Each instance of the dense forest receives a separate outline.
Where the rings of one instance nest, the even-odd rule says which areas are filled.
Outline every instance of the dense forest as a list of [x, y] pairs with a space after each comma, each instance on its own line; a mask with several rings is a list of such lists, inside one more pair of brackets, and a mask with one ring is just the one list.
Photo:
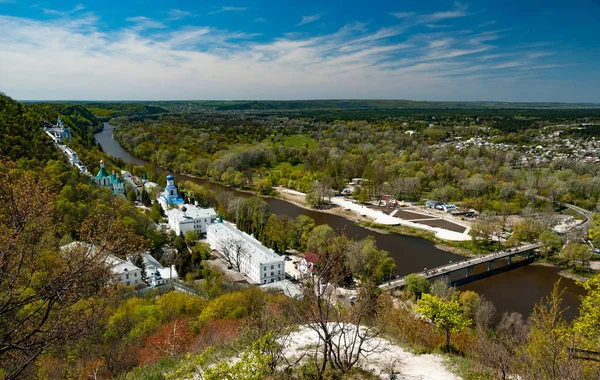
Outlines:
[[[442, 115], [428, 121], [419, 116], [380, 120], [375, 122], [344, 120], [325, 122], [307, 118], [265, 117], [249, 114], [200, 114], [167, 115], [148, 119], [114, 119], [119, 126], [115, 136], [127, 150], [162, 167], [214, 179], [238, 187], [252, 188], [263, 193], [278, 185], [309, 192], [315, 181], [322, 181], [340, 191], [352, 178], [360, 177], [369, 179], [369, 185], [364, 190], [371, 196], [380, 197], [384, 194], [391, 194], [399, 199], [416, 200], [427, 198], [458, 202], [478, 210], [498, 213], [519, 212], [529, 206], [535, 209], [551, 208], [559, 200], [594, 209], [600, 194], [599, 166], [586, 164], [569, 157], [538, 163], [523, 162], [525, 145], [544, 133], [544, 127], [553, 122], [554, 118], [502, 116], [475, 117], [461, 114]], [[511, 149], [493, 149], [486, 145], [461, 147], [448, 142], [466, 140], [471, 138], [487, 138], [494, 143], [512, 145]], [[550, 203], [542, 201], [539, 195], [551, 199]], [[562, 115], [561, 121], [569, 120], [570, 116]], [[583, 116], [573, 120], [580, 123]]]

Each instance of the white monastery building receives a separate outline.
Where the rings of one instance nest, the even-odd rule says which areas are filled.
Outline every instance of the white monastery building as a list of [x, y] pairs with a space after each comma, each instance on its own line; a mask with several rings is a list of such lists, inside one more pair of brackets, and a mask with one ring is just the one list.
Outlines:
[[[104, 261], [110, 269], [113, 276], [114, 280], [128, 286], [134, 286], [145, 285], [142, 281], [141, 277], [142, 270], [131, 263], [106, 252], [100, 253], [105, 256]], [[89, 243], [78, 241], [76, 241], [60, 247], [61, 250], [71, 250], [75, 249], [81, 251], [81, 254], [95, 254], [97, 251], [97, 247]]]
[[204, 209], [189, 204], [185, 204], [178, 208], [174, 208], [167, 211], [170, 228], [174, 230], [177, 235], [183, 234], [190, 230], [194, 230], [199, 234], [203, 234], [207, 233], [207, 226], [215, 222], [217, 217], [216, 211], [212, 208]]
[[259, 284], [265, 284], [283, 280], [285, 277], [284, 260], [253, 237], [239, 230], [233, 224], [219, 222], [219, 223], [207, 225], [207, 240], [213, 250], [218, 250], [223, 256], [227, 255], [227, 251], [232, 251], [231, 246], [234, 245], [240, 248], [234, 251], [239, 252], [239, 269], [241, 273], [245, 275], [253, 282]]
[[142, 282], [141, 277], [142, 270], [131, 263], [125, 260], [119, 258], [115, 256], [109, 254], [105, 261], [110, 267], [113, 275], [116, 281], [120, 282], [128, 286], [147, 285]]

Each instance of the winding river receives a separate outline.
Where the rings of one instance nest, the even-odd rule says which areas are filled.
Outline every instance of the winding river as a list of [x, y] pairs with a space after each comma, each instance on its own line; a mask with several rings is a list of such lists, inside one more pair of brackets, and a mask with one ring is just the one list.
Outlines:
[[[559, 277], [557, 268], [529, 265], [459, 287], [463, 290], [472, 290], [484, 296], [494, 304], [499, 314], [514, 311], [527, 315], [531, 313], [534, 305], [543, 297], [549, 295], [555, 282], [561, 279], [561, 284], [564, 288], [564, 306], [568, 308], [564, 316], [570, 320], [576, 316], [579, 303], [579, 296], [583, 294], [582, 289], [572, 280]], [[432, 268], [449, 262], [462, 260], [462, 257], [436, 248], [434, 244], [424, 239], [394, 234], [381, 234], [356, 225], [352, 221], [336, 215], [305, 209], [277, 198], [268, 197], [264, 199], [269, 205], [272, 212], [279, 215], [287, 215], [293, 218], [301, 214], [309, 216], [318, 224], [327, 224], [338, 231], [343, 230], [349, 237], [360, 239], [369, 236], [374, 236], [380, 249], [387, 250], [395, 261], [400, 275], [421, 271], [425, 268]], [[112, 136], [115, 126], [104, 122], [104, 130], [95, 135], [96, 140], [106, 153], [135, 165], [146, 165], [147, 162], [136, 157], [124, 150]], [[253, 196], [252, 194], [235, 190], [206, 180], [176, 173], [177, 180], [187, 180], [221, 191], [232, 192], [241, 197]]]

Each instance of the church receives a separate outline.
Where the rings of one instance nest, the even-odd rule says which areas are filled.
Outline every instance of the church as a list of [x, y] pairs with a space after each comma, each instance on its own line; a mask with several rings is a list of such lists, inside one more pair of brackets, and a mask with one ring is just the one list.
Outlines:
[[94, 178], [95, 183], [98, 185], [108, 187], [113, 190], [113, 194], [118, 195], [124, 195], [125, 191], [123, 181], [117, 176], [113, 173], [109, 175], [104, 166], [104, 162], [100, 160], [100, 168], [98, 174]]
[[174, 183], [174, 177], [171, 173], [166, 177], [167, 181], [167, 185], [162, 193], [159, 197], [159, 201], [165, 210], [174, 205], [178, 206], [184, 204], [184, 199], [178, 192], [177, 186]]

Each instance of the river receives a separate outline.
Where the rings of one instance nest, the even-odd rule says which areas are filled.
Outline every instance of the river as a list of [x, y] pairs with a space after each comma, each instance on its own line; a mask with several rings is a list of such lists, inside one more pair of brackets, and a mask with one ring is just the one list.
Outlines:
[[[529, 265], [459, 287], [460, 290], [472, 290], [484, 296], [494, 304], [499, 314], [506, 312], [516, 311], [528, 317], [534, 306], [542, 297], [549, 295], [555, 282], [561, 279], [561, 284], [564, 288], [564, 306], [568, 308], [564, 316], [571, 321], [577, 314], [580, 295], [584, 294], [581, 288], [572, 280], [560, 277], [557, 268]], [[305, 209], [277, 198], [265, 197], [265, 200], [269, 205], [272, 212], [279, 215], [287, 215], [293, 218], [302, 214], [309, 216], [318, 224], [327, 224], [339, 231], [344, 230], [349, 237], [360, 239], [369, 236], [375, 237], [379, 248], [388, 251], [396, 263], [398, 274], [404, 275], [445, 264], [451, 261], [460, 261], [463, 257], [436, 248], [434, 244], [424, 239], [394, 234], [381, 234], [356, 225], [352, 221], [336, 215]], [[115, 126], [104, 122], [104, 130], [95, 135], [96, 140], [106, 153], [135, 165], [146, 165], [147, 162], [136, 157], [124, 150], [112, 136]], [[235, 190], [203, 179], [175, 173], [176, 180], [188, 180], [221, 191], [227, 191], [243, 197], [253, 196], [252, 194]]]

